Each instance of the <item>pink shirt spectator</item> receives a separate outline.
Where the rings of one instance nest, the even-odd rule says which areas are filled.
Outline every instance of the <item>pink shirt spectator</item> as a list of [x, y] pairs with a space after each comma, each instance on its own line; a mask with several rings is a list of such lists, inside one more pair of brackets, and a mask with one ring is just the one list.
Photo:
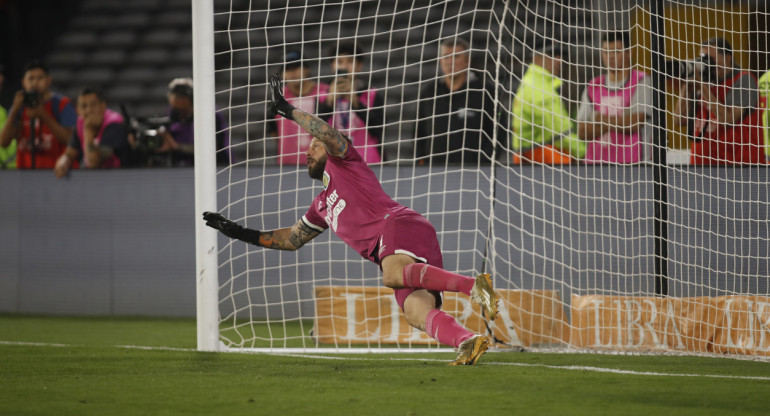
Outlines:
[[[370, 134], [367, 122], [361, 119], [353, 108], [348, 100], [340, 100], [334, 114], [327, 122], [333, 127], [349, 137], [353, 144], [361, 153], [363, 159], [367, 164], [378, 163], [382, 161], [378, 148], [379, 140]], [[371, 108], [375, 106], [375, 99], [378, 92], [374, 88], [363, 92], [358, 95], [361, 104], [366, 108]], [[327, 93], [323, 93], [320, 100], [326, 100]]]
[[[640, 153], [640, 136], [638, 132], [623, 134], [615, 132], [608, 132], [598, 139], [588, 144], [585, 161], [589, 163], [605, 162], [624, 163], [637, 163], [641, 160]], [[588, 95], [598, 112], [612, 116], [621, 116], [623, 112], [631, 107], [631, 102], [638, 83], [645, 75], [642, 71], [633, 71], [627, 83], [623, 88], [616, 90], [611, 90], [604, 85], [604, 76], [598, 77], [590, 82], [588, 88]]]
[[[124, 124], [124, 119], [122, 115], [112, 110], [106, 109], [104, 114], [104, 118], [99, 131], [94, 138], [94, 145], [99, 146], [102, 140], [105, 130], [109, 125], [116, 124]], [[80, 143], [81, 151], [84, 155], [86, 145], [84, 140], [82, 140], [84, 131], [84, 120], [82, 116], [79, 116], [76, 123], [76, 133]], [[121, 163], [114, 151], [111, 156], [100, 164], [99, 168], [116, 168], [121, 166]], [[89, 168], [93, 168], [93, 166], [89, 166], [87, 159], [83, 158], [83, 165]], [[111, 148], [114, 145], [110, 144]], [[116, 151], [119, 149], [112, 149]]]
[[[644, 141], [640, 129], [635, 132], [626, 134], [612, 131], [606, 133], [587, 144], [585, 160], [586, 163], [602, 163], [606, 162], [623, 164], [638, 163], [646, 159], [645, 154], [647, 149], [643, 149]], [[606, 75], [599, 76], [590, 81], [586, 89], [587, 95], [596, 112], [611, 116], [622, 116], [624, 112], [634, 108], [633, 103], [634, 97], [637, 93], [638, 85], [646, 76], [645, 72], [633, 70], [627, 81], [621, 88], [611, 89], [606, 84]], [[645, 110], [636, 108], [635, 111], [647, 112]]]
[[[278, 158], [277, 163], [283, 165], [295, 165], [305, 163], [305, 157], [304, 153], [308, 148], [313, 137], [308, 133], [303, 130], [295, 123], [277, 115], [275, 119], [277, 125], [278, 143]], [[285, 87], [284, 94], [287, 101], [297, 108], [313, 115], [317, 115], [317, 103], [321, 96], [325, 97], [328, 90], [328, 85], [323, 83], [317, 83], [314, 89], [306, 96], [296, 96]]]

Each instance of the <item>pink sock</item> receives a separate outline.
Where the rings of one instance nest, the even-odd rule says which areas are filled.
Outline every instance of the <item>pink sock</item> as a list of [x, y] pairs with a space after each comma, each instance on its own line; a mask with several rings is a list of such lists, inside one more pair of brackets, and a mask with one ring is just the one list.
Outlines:
[[475, 335], [475, 334], [460, 326], [452, 316], [438, 309], [434, 309], [429, 312], [426, 319], [426, 332], [433, 338], [443, 344], [457, 348], [464, 341]]
[[437, 267], [422, 263], [413, 263], [404, 267], [403, 272], [404, 287], [415, 288], [439, 291], [460, 292], [469, 295], [476, 279], [446, 271]]

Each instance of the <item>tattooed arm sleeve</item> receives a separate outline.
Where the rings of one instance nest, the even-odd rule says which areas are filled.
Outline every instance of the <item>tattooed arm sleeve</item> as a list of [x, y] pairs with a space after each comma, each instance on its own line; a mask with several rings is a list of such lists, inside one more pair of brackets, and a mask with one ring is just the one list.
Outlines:
[[350, 143], [348, 139], [344, 135], [321, 119], [317, 117], [295, 108], [292, 113], [293, 119], [297, 124], [314, 137], [322, 142], [326, 148], [327, 152], [331, 155], [341, 157], [346, 154]]
[[296, 250], [300, 248], [306, 243], [321, 233], [309, 227], [300, 219], [296, 224], [289, 228], [278, 229], [273, 231], [266, 231], [261, 233], [258, 244], [263, 247], [280, 250]]

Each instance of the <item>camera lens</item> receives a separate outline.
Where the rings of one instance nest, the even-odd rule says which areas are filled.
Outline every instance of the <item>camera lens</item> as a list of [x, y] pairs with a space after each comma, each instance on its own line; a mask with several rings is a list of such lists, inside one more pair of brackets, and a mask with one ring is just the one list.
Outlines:
[[35, 90], [28, 90], [24, 92], [23, 102], [26, 107], [33, 108], [40, 106], [40, 94]]

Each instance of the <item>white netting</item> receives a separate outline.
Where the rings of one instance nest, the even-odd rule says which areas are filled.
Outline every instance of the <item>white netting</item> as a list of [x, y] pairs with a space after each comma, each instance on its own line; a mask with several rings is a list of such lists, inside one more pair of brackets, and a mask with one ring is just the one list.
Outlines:
[[[491, 271], [497, 288], [506, 291], [506, 316], [491, 328], [498, 340], [527, 347], [553, 346], [587, 348], [767, 354], [770, 319], [767, 279], [770, 269], [768, 169], [756, 163], [742, 166], [690, 165], [688, 123], [677, 124], [675, 105], [686, 75], [673, 73], [675, 67], [713, 70], [688, 62], [698, 56], [703, 40], [720, 36], [731, 43], [733, 61], [756, 78], [766, 70], [768, 11], [762, 2], [739, 5], [681, 2], [595, 1], [591, 2], [521, 1], [285, 1], [215, 1], [216, 102], [228, 121], [233, 164], [217, 167], [218, 206], [221, 213], [254, 229], [270, 230], [295, 224], [321, 187], [309, 179], [303, 163], [279, 163], [278, 152], [301, 157], [304, 150], [282, 144], [267, 112], [268, 75], [291, 70], [296, 50], [309, 73], [308, 82], [329, 84], [336, 78], [332, 63], [337, 47], [351, 42], [363, 52], [355, 75], [362, 89], [372, 90], [368, 116], [378, 124], [349, 128], [368, 134], [370, 147], [383, 161], [370, 165], [393, 199], [425, 215], [438, 230], [446, 270], [468, 275]], [[220, 339], [232, 348], [425, 346], [419, 337], [385, 336], [398, 313], [387, 295], [372, 295], [372, 304], [360, 303], [324, 288], [376, 288], [381, 286], [380, 272], [328, 231], [297, 252], [278, 252], [220, 239]], [[526, 163], [542, 145], [516, 147], [512, 139], [523, 117], [514, 107], [526, 97], [520, 88], [534, 58], [545, 45], [560, 48], [563, 61], [558, 92], [574, 138], [584, 115], [579, 109], [589, 81], [605, 72], [603, 34], [623, 30], [629, 35], [634, 68], [647, 73], [642, 83], [650, 94], [634, 108], [645, 115], [638, 133], [643, 142], [639, 164], [584, 163], [582, 157], [566, 165]], [[472, 83], [468, 90], [450, 97], [441, 68], [441, 41], [458, 37], [467, 41]], [[332, 306], [329, 324], [339, 337], [319, 337], [319, 304], [341, 296], [349, 301], [345, 310]], [[547, 130], [567, 126], [523, 113]], [[543, 84], [530, 87], [530, 96], [547, 96]], [[379, 334], [366, 322], [389, 321]], [[442, 105], [449, 105], [452, 118], [444, 117]], [[463, 302], [449, 301], [461, 315]], [[764, 148], [753, 147], [765, 164]], [[759, 111], [755, 102], [745, 111]]]

